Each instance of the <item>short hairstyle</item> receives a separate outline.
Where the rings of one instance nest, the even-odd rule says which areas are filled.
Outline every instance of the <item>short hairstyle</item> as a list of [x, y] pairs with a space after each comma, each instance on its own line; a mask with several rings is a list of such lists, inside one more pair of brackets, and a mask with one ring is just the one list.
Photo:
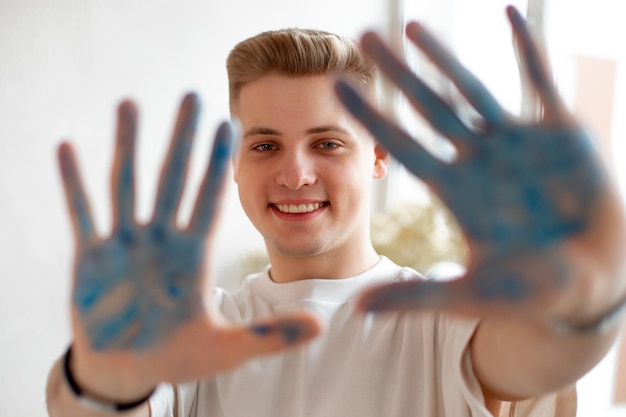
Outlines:
[[334, 75], [344, 74], [368, 91], [375, 91], [376, 79], [376, 69], [372, 62], [367, 59], [355, 41], [329, 32], [314, 30], [291, 28], [281, 30], [264, 32], [241, 42], [234, 47], [227, 59], [227, 70], [229, 82], [229, 96], [231, 113], [235, 112], [242, 87], [271, 73], [275, 73], [291, 76]]

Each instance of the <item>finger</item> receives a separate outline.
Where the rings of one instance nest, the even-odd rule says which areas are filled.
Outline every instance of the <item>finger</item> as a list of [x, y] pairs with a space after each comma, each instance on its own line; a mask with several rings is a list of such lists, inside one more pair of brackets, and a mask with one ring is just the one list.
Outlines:
[[545, 110], [546, 116], [550, 116], [559, 112], [562, 106], [558, 93], [553, 82], [551, 73], [545, 60], [534, 40], [523, 17], [513, 6], [509, 6], [506, 10], [514, 32], [515, 41], [517, 44], [521, 53], [520, 61], [530, 78], [538, 93]]
[[118, 119], [115, 154], [113, 165], [111, 189], [112, 187], [112, 203], [113, 223], [114, 231], [128, 230], [134, 220], [135, 200], [135, 148], [137, 125], [137, 110], [134, 104], [129, 101], [122, 102], [118, 109]]
[[184, 97], [180, 107], [168, 155], [162, 169], [156, 201], [154, 222], [160, 224], [173, 223], [176, 212], [181, 198], [188, 169], [188, 162], [197, 125], [200, 105], [197, 95], [189, 94]]
[[444, 309], [451, 305], [457, 304], [463, 299], [461, 290], [462, 284], [461, 278], [456, 280], [443, 282], [427, 280], [420, 280], [390, 284], [379, 288], [373, 289], [361, 295], [359, 302], [359, 306], [362, 310], [379, 312], [392, 310], [397, 311], [406, 311], [428, 309]]
[[216, 345], [222, 347], [223, 357], [218, 359], [229, 368], [237, 366], [250, 359], [261, 356], [281, 352], [305, 344], [321, 333], [321, 326], [319, 321], [310, 315], [302, 313], [297, 315], [254, 323], [248, 327], [225, 328], [221, 331], [220, 340]]
[[449, 77], [463, 95], [472, 105], [485, 120], [491, 124], [499, 124], [505, 121], [506, 113], [497, 101], [478, 78], [477, 78], [462, 65], [456, 58], [421, 25], [416, 22], [408, 24], [406, 31], [408, 38], [416, 44], [441, 71]]
[[471, 269], [463, 277], [446, 281], [424, 280], [415, 280], [392, 284], [373, 289], [363, 294], [359, 301], [359, 307], [366, 311], [392, 311], [435, 310], [447, 311], [451, 313], [484, 317], [504, 314], [509, 316], [530, 315], [536, 314], [539, 307], [544, 308], [552, 304], [552, 297], [568, 285], [568, 272], [562, 262], [547, 255], [543, 252], [533, 251], [531, 257], [530, 252], [519, 249], [482, 262], [479, 266]]
[[341, 80], [336, 83], [336, 92], [341, 102], [377, 139], [397, 160], [407, 167], [411, 172], [424, 180], [426, 180], [439, 172], [442, 164], [418, 143], [395, 124], [385, 118], [362, 98], [353, 87], [346, 82]]
[[423, 280], [391, 284], [365, 293], [361, 297], [359, 301], [359, 308], [364, 311], [374, 312], [397, 311], [403, 312], [432, 310], [437, 311], [443, 311], [454, 314], [479, 317], [508, 314], [519, 307], [519, 302], [524, 294], [519, 282], [507, 281], [505, 277], [501, 282], [495, 281], [488, 285], [465, 278], [460, 278], [450, 281], [443, 281]]
[[381, 69], [403, 92], [412, 104], [434, 128], [450, 139], [468, 141], [475, 137], [473, 133], [459, 118], [446, 102], [419, 78], [415, 76], [409, 68], [395, 56], [376, 34], [368, 33], [362, 37], [362, 46], [364, 50], [378, 65]]
[[75, 235], [78, 242], [83, 242], [91, 239], [95, 233], [91, 212], [88, 200], [85, 194], [73, 149], [68, 143], [63, 143], [58, 149], [58, 161], [64, 187], [67, 204]]
[[202, 234], [206, 233], [212, 226], [216, 213], [221, 201], [225, 183], [225, 174], [228, 168], [234, 145], [235, 134], [232, 126], [226, 122], [219, 127], [214, 140], [210, 161], [202, 182], [189, 226], [189, 230]]

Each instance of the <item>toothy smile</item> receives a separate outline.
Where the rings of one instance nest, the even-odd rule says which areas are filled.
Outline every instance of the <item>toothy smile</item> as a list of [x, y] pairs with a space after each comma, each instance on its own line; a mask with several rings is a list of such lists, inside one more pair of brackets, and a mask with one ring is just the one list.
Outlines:
[[317, 210], [325, 204], [318, 202], [317, 203], [297, 204], [276, 204], [274, 205], [280, 212], [294, 214], [305, 213], [309, 213]]

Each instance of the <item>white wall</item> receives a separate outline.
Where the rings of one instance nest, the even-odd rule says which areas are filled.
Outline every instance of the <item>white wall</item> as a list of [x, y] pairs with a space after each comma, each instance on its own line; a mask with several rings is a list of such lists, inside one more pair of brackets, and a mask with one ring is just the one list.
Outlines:
[[[70, 138], [77, 148], [98, 221], [104, 231], [109, 222], [108, 183], [116, 103], [125, 96], [137, 99], [141, 110], [140, 151], [140, 212], [147, 217], [158, 170], [180, 96], [191, 88], [202, 94], [204, 107], [193, 174], [195, 186], [209, 148], [209, 139], [218, 121], [227, 117], [227, 87], [224, 63], [228, 51], [240, 40], [264, 30], [295, 26], [319, 28], [353, 36], [379, 21], [382, 9], [377, 0], [318, 0], [314, 1], [192, 0], [0, 0], [0, 279], [3, 285], [0, 294], [0, 417], [44, 417], [44, 382], [51, 362], [65, 349], [70, 337], [67, 314], [72, 245], [55, 159], [55, 149], [62, 138]], [[230, 192], [215, 252], [215, 269], [220, 276], [233, 275], [236, 251], [248, 248], [250, 242], [259, 241], [240, 212], [235, 193]]]

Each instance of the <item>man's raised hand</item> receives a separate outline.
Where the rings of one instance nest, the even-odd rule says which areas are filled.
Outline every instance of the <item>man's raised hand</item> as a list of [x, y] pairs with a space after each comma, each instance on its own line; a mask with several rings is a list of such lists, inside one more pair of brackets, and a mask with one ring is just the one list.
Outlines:
[[458, 158], [450, 163], [437, 159], [398, 126], [384, 117], [370, 105], [346, 82], [340, 81], [337, 86], [338, 95], [346, 106], [397, 159], [431, 188], [455, 216], [466, 237], [470, 252], [467, 274], [460, 279], [446, 282], [415, 282], [389, 285], [363, 295], [361, 305], [367, 310], [402, 310], [432, 308], [479, 316], [518, 315], [543, 318], [573, 312], [572, 292], [581, 297], [582, 289], [596, 286], [586, 281], [592, 274], [582, 268], [573, 271], [571, 260], [577, 250], [581, 266], [601, 262], [607, 251], [593, 246], [600, 240], [592, 225], [602, 221], [601, 209], [614, 214], [619, 210], [606, 209], [616, 203], [608, 197], [611, 188], [588, 135], [573, 119], [561, 101], [545, 64], [520, 14], [510, 6], [507, 11], [520, 52], [522, 66], [529, 75], [543, 106], [543, 117], [538, 123], [524, 123], [509, 115], [479, 81], [418, 23], [408, 24], [406, 32], [408, 37], [455, 85], [482, 118], [479, 126], [467, 126], [452, 107], [392, 53], [376, 34], [368, 33], [362, 39], [363, 48], [389, 78], [397, 84], [413, 105], [434, 128], [451, 140], [458, 151]]
[[[235, 135], [229, 123], [222, 124], [216, 134], [210, 159], [188, 225], [182, 228], [176, 221], [199, 113], [199, 101], [195, 94], [188, 94], [181, 103], [168, 154], [162, 168], [153, 215], [149, 222], [142, 224], [135, 219], [135, 158], [137, 122], [137, 110], [132, 102], [126, 101], [119, 106], [116, 144], [111, 186], [113, 222], [111, 233], [106, 237], [97, 234], [71, 145], [64, 143], [58, 148], [59, 163], [76, 241], [76, 250], [72, 296], [73, 354], [79, 377], [94, 390], [115, 398], [115, 388], [105, 384], [120, 380], [139, 389], [163, 381], [178, 382], [196, 379], [230, 369], [257, 355], [280, 351], [311, 339], [319, 332], [318, 321], [304, 314], [254, 323], [247, 327], [233, 327], [220, 318], [207, 290], [208, 276], [207, 249], [211, 242]], [[87, 371], [99, 371], [100, 380], [86, 380]]]

